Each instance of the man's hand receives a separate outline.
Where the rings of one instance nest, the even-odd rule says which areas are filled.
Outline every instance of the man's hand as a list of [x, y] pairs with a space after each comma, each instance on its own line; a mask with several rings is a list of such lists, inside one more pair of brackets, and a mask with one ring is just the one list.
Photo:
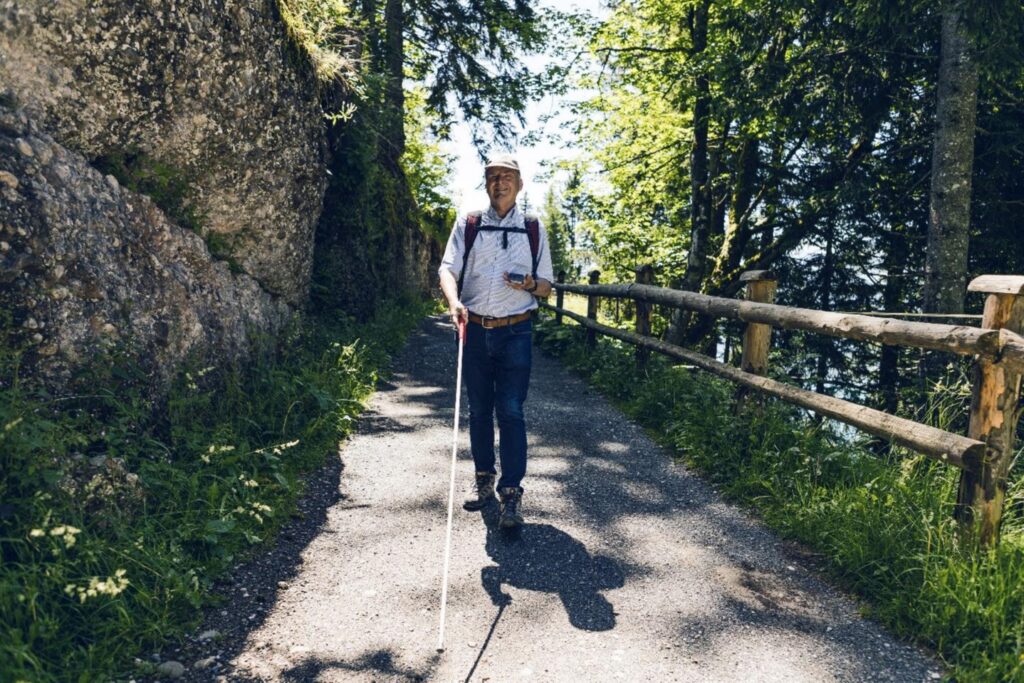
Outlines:
[[449, 312], [452, 323], [457, 327], [458, 327], [460, 319], [463, 323], [468, 323], [468, 317], [469, 313], [467, 308], [459, 301], [457, 301], [449, 305]]
[[509, 272], [504, 272], [502, 275], [505, 284], [510, 288], [518, 290], [530, 290], [534, 285], [534, 279], [531, 274], [526, 274], [521, 282], [510, 279]]
[[503, 279], [507, 287], [518, 290], [522, 290], [532, 294], [536, 297], [544, 298], [550, 294], [551, 290], [550, 282], [542, 278], [535, 280], [531, 274], [526, 274], [522, 283], [510, 280], [508, 272], [503, 272]]
[[457, 327], [460, 319], [468, 324], [468, 309], [463, 305], [459, 299], [458, 288], [457, 282], [454, 274], [447, 270], [443, 270], [440, 275], [440, 283], [441, 287], [449, 306], [449, 313], [453, 324]]

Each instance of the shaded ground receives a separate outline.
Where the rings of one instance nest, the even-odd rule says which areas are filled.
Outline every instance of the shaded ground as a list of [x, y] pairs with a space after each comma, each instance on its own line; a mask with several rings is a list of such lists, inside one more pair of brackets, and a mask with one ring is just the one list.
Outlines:
[[[858, 616], [854, 604], [821, 581], [770, 532], [718, 498], [711, 488], [671, 459], [603, 399], [553, 361], [537, 352], [527, 412], [531, 450], [523, 504], [528, 524], [512, 535], [497, 528], [496, 511], [455, 513], [445, 654], [435, 653], [446, 512], [455, 358], [451, 327], [435, 317], [426, 321], [396, 362], [392, 382], [381, 387], [356, 434], [312, 483], [303, 519], [293, 524], [274, 551], [237, 571], [224, 608], [211, 611], [202, 630], [215, 629], [218, 635], [164, 656], [184, 662], [188, 680], [329, 681], [861, 681], [923, 681], [939, 678], [937, 663]], [[466, 429], [460, 431], [459, 497], [472, 474]]]

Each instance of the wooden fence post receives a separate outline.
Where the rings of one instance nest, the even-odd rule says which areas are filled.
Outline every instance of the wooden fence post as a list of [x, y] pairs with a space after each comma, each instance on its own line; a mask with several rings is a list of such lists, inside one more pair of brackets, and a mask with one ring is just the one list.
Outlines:
[[[587, 317], [596, 322], [599, 302], [599, 297], [595, 295], [588, 295], [588, 302]], [[588, 328], [587, 332], [586, 343], [589, 348], [594, 348], [596, 345], [596, 332], [592, 329]], [[596, 269], [589, 272], [589, 284], [594, 285], [599, 284], [600, 271]]]
[[[771, 325], [760, 323], [747, 323], [743, 335], [742, 343], [741, 370], [763, 376], [767, 374], [772, 329]], [[744, 272], [739, 279], [746, 285], [746, 300], [761, 303], [774, 303], [777, 283], [773, 274], [766, 270], [758, 270]], [[742, 386], [737, 389], [735, 396], [736, 401], [735, 408], [738, 412], [747, 400], [750, 390]]]
[[[561, 289], [557, 289], [556, 296], [556, 306], [561, 310], [564, 306], [564, 291]], [[557, 275], [557, 283], [562, 284], [565, 282], [565, 276], [566, 274], [564, 270], [560, 270]], [[556, 324], [561, 325], [563, 321], [563, 316], [560, 310], [556, 314]]]
[[[972, 396], [968, 437], [987, 443], [986, 455], [979, 468], [961, 472], [955, 515], [967, 533], [977, 532], [982, 546], [994, 545], [998, 540], [1009, 469], [1013, 459], [1015, 430], [1022, 410], [1020, 403], [1021, 373], [1010, 371], [999, 362], [978, 356], [972, 368]], [[968, 287], [968, 291], [987, 293], [982, 328], [1003, 329], [1020, 334], [1024, 329], [1024, 276], [1002, 276], [989, 275], [976, 278]]]
[[[651, 336], [651, 313], [652, 305], [646, 302], [636, 301], [635, 306], [636, 312], [635, 317], [636, 333], [645, 336]], [[647, 264], [636, 269], [636, 284], [653, 285], [653, 265]], [[645, 371], [650, 354], [650, 350], [644, 347], [637, 346], [636, 351], [636, 365], [639, 370]]]
[[[765, 375], [768, 367], [768, 358], [772, 329], [771, 325], [756, 323], [748, 323], [745, 328], [743, 339], [741, 369], [758, 375]], [[744, 272], [739, 279], [746, 284], [746, 300], [762, 303], [774, 303], [777, 283], [775, 277], [768, 270], [759, 270]]]

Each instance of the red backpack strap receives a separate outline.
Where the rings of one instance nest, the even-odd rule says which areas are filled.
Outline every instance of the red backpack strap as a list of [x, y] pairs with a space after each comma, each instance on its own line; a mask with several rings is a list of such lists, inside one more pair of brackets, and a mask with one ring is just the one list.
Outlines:
[[464, 236], [464, 251], [463, 262], [458, 283], [458, 291], [460, 295], [462, 290], [468, 258], [473, 245], [479, 232], [479, 228], [481, 224], [482, 214], [481, 210], [468, 213], [466, 217]]
[[532, 275], [536, 281], [539, 262], [540, 239], [540, 229], [539, 218], [535, 215], [531, 214], [527, 214], [525, 218], [525, 224], [530, 246], [533, 264], [533, 270]]

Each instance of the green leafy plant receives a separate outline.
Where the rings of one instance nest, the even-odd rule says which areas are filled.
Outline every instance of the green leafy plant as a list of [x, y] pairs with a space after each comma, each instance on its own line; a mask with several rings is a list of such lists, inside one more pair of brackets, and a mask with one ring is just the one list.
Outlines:
[[292, 513], [306, 473], [313, 471], [349, 432], [389, 358], [426, 309], [416, 301], [382, 303], [374, 317], [361, 325], [342, 315], [309, 319], [291, 329], [278, 342], [279, 351], [256, 349], [246, 364], [185, 367], [177, 378], [164, 404], [156, 411], [144, 395], [144, 376], [115, 357], [80, 385], [89, 389], [73, 395], [51, 396], [18, 382], [19, 351], [9, 345], [0, 346], [0, 615], [0, 681], [104, 680], [138, 674], [131, 661], [142, 649], [158, 647], [194, 624], [200, 607], [217, 599], [209, 592], [214, 579], [255, 547], [268, 542]]

